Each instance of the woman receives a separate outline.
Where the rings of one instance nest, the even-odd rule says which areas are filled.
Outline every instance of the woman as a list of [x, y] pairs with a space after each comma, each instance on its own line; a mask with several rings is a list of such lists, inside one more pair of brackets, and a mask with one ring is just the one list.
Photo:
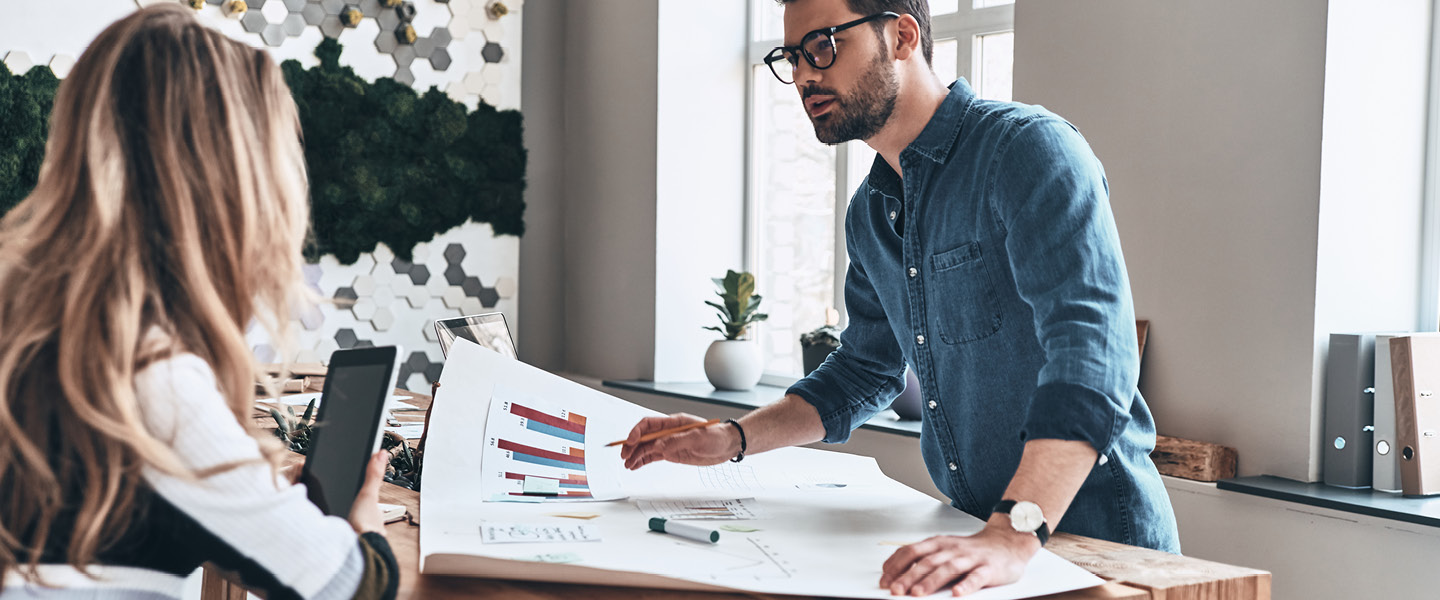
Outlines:
[[0, 572], [6, 576], [0, 598], [74, 598], [78, 587], [98, 597], [179, 597], [184, 577], [206, 560], [233, 571], [270, 598], [393, 598], [399, 578], [376, 504], [384, 459], [375, 456], [350, 523], [320, 514], [301, 488], [278, 482], [274, 466], [281, 447], [249, 426], [257, 366], [244, 336], [245, 326], [257, 320], [283, 341], [292, 308], [308, 301], [300, 273], [308, 219], [307, 190], [297, 113], [278, 68], [268, 56], [204, 27], [178, 3], [144, 9], [111, 25], [92, 43], [58, 91], [44, 164], [35, 191], [0, 222]]

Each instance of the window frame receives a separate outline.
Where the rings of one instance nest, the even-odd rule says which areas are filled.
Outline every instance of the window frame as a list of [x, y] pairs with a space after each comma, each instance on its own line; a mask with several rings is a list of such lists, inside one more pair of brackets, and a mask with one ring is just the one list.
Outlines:
[[1440, 10], [1432, 10], [1426, 137], [1423, 195], [1421, 213], [1421, 247], [1417, 331], [1435, 331], [1440, 328]]
[[[755, 85], [754, 68], [759, 67], [770, 73], [764, 59], [775, 47], [783, 45], [783, 40], [774, 38], [756, 39], [761, 30], [760, 16], [756, 10], [757, 2], [767, 2], [772, 0], [753, 0], [746, 2], [747, 20], [747, 54], [751, 76], [746, 78], [745, 97], [745, 196], [743, 204], [743, 263], [747, 271], [759, 272], [759, 215], [756, 182]], [[960, 0], [957, 11], [931, 17], [932, 39], [936, 41], [956, 39], [956, 75], [976, 84], [973, 79], [981, 36], [1014, 31], [1014, 3], [975, 9], [972, 0]], [[833, 260], [834, 304], [840, 315], [839, 327], [846, 327], [848, 319], [844, 303], [845, 275], [849, 265], [845, 242], [845, 215], [852, 191], [851, 180], [855, 169], [863, 170], [853, 179], [858, 183], [868, 166], [852, 165], [852, 145], [864, 142], [852, 141], [835, 146], [835, 186], [834, 229], [836, 253]], [[799, 380], [799, 376], [766, 370], [762, 375], [761, 384], [786, 387]], [[770, 74], [768, 84], [783, 85]]]

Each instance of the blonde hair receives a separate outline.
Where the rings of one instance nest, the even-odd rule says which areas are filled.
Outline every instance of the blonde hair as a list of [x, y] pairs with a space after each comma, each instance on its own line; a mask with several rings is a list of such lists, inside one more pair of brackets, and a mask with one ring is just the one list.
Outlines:
[[[142, 485], [143, 466], [191, 477], [171, 450], [147, 431], [137, 403], [133, 377], [149, 362], [175, 352], [194, 352], [214, 369], [220, 390], [239, 423], [251, 422], [257, 366], [244, 334], [248, 324], [258, 319], [276, 341], [287, 340], [291, 309], [307, 300], [300, 271], [308, 221], [307, 188], [297, 112], [277, 65], [263, 52], [243, 45], [201, 25], [188, 10], [175, 3], [143, 9], [109, 26], [89, 47], [57, 92], [44, 161], [35, 190], [0, 222], [0, 482], [0, 574], [19, 567], [30, 578], [51, 536], [67, 534], [55, 526], [63, 504], [72, 504], [76, 515], [65, 546], [69, 563], [82, 569], [130, 526]], [[262, 446], [272, 460], [279, 445]]]

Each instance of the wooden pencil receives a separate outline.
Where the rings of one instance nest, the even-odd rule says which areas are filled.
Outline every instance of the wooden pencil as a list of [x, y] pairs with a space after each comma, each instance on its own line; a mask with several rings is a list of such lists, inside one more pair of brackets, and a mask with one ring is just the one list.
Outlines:
[[[643, 443], [678, 433], [694, 429], [708, 426], [724, 422], [722, 419], [712, 419], [707, 421], [694, 423], [653, 432], [644, 435], [640, 437], [637, 443]], [[628, 440], [618, 440], [605, 445], [609, 447], [623, 444]]]

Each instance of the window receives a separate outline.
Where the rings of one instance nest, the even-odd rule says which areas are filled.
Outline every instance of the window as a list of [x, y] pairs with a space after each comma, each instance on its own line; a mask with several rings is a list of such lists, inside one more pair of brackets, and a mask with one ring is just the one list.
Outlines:
[[[783, 39], [783, 7], [773, 0], [751, 0], [748, 162], [746, 268], [756, 275], [763, 310], [771, 317], [752, 333], [761, 347], [767, 383], [785, 385], [803, 375], [799, 335], [824, 324], [827, 307], [840, 309], [844, 326], [843, 295], [844, 273], [848, 264], [843, 236], [844, 212], [852, 194], [867, 174], [876, 153], [859, 140], [831, 147], [818, 142], [793, 86], [778, 83], [761, 59]], [[945, 83], [964, 76], [983, 98], [1010, 100], [1013, 50], [1013, 0], [931, 0], [935, 72]]]

